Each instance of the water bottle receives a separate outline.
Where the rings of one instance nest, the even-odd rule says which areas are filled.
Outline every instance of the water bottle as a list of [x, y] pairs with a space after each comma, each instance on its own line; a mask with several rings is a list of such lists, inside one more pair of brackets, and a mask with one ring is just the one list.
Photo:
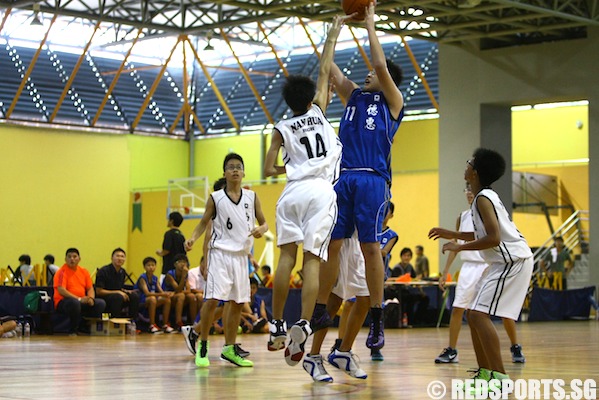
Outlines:
[[408, 320], [407, 313], [405, 312], [403, 313], [402, 322], [402, 326], [403, 328], [407, 328], [408, 326]]
[[31, 327], [29, 323], [30, 322], [26, 322], [24, 326], [23, 336], [25, 337], [29, 337], [31, 333]]
[[17, 337], [21, 337], [23, 334], [23, 327], [21, 323], [17, 321], [16, 332]]
[[136, 324], [134, 320], [133, 319], [129, 325], [129, 334], [132, 335], [136, 335]]

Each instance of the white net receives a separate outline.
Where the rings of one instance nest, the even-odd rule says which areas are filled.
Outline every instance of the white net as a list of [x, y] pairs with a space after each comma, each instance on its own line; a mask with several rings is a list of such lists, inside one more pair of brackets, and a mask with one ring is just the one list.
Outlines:
[[168, 192], [167, 215], [175, 211], [180, 212], [185, 219], [196, 218], [201, 218], [205, 211], [205, 207], [211, 188], [209, 184], [208, 177], [192, 177], [188, 178], [179, 178], [169, 180], [168, 187]]

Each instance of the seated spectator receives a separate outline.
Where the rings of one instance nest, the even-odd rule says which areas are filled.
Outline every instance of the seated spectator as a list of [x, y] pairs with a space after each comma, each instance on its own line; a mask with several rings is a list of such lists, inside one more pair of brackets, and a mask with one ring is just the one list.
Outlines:
[[81, 259], [79, 252], [76, 248], [69, 248], [66, 252], [65, 263], [58, 271], [54, 278], [54, 305], [57, 312], [68, 316], [70, 320], [69, 334], [74, 336], [77, 332], [85, 334], [90, 334], [90, 328], [82, 317], [96, 318], [100, 318], [106, 306], [106, 304], [103, 299], [96, 299], [94, 289], [89, 272], [84, 268], [78, 265]]
[[49, 254], [47, 254], [44, 258], [44, 262], [46, 266], [47, 286], [53, 286], [53, 279], [55, 275], [59, 268], [58, 266], [54, 265], [55, 259], [53, 255]]
[[15, 320], [2, 317], [1, 319], [0, 317], [0, 337], [3, 338], [9, 338], [17, 336], [16, 329], [17, 328], [17, 324]]
[[[205, 276], [205, 272], [202, 272], [202, 268], [200, 265], [189, 270], [187, 278], [191, 293], [195, 296], [196, 308], [198, 311], [194, 319], [195, 322], [199, 321], [199, 315], [204, 299], [204, 291], [206, 284]], [[201, 265], [205, 257], [203, 257], [199, 264]]]
[[24, 287], [27, 280], [30, 286], [36, 286], [35, 276], [33, 272], [33, 267], [31, 264], [31, 258], [28, 254], [24, 254], [19, 257], [19, 266], [17, 269], [16, 273], [18, 281]]
[[137, 319], [140, 299], [138, 291], [125, 289], [126, 271], [122, 268], [126, 260], [126, 252], [121, 248], [117, 248], [112, 253], [112, 262], [98, 270], [95, 284], [98, 297], [104, 299], [106, 303], [106, 311], [113, 317], [125, 317], [124, 308], [128, 308], [127, 316], [133, 320]]
[[189, 262], [186, 254], [179, 254], [175, 256], [175, 269], [170, 270], [166, 273], [162, 288], [166, 291], [170, 291], [174, 292], [172, 302], [175, 309], [175, 319], [178, 331], [180, 331], [183, 324], [182, 318], [183, 310], [185, 305], [189, 305], [189, 321], [194, 321], [197, 314], [197, 304], [195, 295], [192, 293], [187, 279], [189, 271]]
[[395, 265], [391, 272], [391, 277], [399, 277], [404, 275], [410, 272], [410, 276], [413, 280], [417, 276], [416, 272], [414, 268], [410, 263], [413, 256], [411, 249], [405, 246], [400, 253], [400, 257], [401, 261]]
[[[397, 298], [401, 302], [402, 314], [406, 312], [409, 323], [413, 325], [421, 324], [425, 323], [426, 318], [426, 314], [430, 300], [421, 288], [408, 287], [401, 285], [391, 285], [385, 289], [385, 300]], [[417, 277], [416, 271], [410, 263], [413, 255], [411, 249], [406, 247], [401, 250], [400, 255], [401, 261], [392, 268], [392, 277], [399, 277], [409, 273], [412, 279]]]
[[[156, 269], [156, 260], [152, 257], [146, 257], [143, 261], [143, 265], [145, 272], [139, 278], [134, 288], [140, 292], [140, 305], [144, 306], [148, 311], [148, 315], [150, 322], [149, 332], [153, 334], [162, 333], [173, 333], [176, 331], [169, 325], [169, 319], [171, 304], [171, 299], [173, 292], [164, 292], [158, 282], [158, 277], [154, 274]], [[158, 307], [162, 307], [163, 323], [161, 330], [156, 323], [156, 311]]]
[[254, 278], [250, 278], [251, 299], [250, 303], [245, 304], [242, 310], [242, 323], [247, 329], [253, 333], [265, 333], [269, 332], [268, 321], [269, 320], [266, 309], [265, 303], [262, 297], [257, 294], [259, 285], [258, 281]]
[[273, 288], [274, 282], [274, 278], [271, 274], [271, 267], [267, 265], [265, 265], [261, 267], [262, 282], [261, 280], [261, 282], [263, 286], [269, 288]]

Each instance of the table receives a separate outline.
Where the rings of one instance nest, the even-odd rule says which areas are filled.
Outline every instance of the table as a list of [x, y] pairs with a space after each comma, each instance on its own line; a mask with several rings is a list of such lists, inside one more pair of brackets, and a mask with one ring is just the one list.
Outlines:
[[[403, 281], [399, 281], [395, 278], [388, 278], [385, 284], [386, 286], [397, 285], [408, 287], [420, 288], [424, 290], [431, 300], [431, 304], [436, 304], [437, 308], [437, 319], [436, 328], [440, 327], [441, 323], [447, 303], [449, 297], [451, 297], [451, 303], [453, 303], [453, 297], [455, 293], [455, 287], [458, 283], [453, 281], [445, 283], [445, 290], [441, 291], [439, 288], [439, 282], [434, 280], [421, 280]], [[426, 288], [430, 288], [430, 290], [425, 290]]]

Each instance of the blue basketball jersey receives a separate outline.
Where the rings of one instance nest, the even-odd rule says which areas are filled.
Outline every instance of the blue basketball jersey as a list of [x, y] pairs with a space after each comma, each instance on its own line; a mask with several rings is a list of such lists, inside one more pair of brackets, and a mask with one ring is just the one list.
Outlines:
[[139, 290], [140, 294], [140, 303], [144, 303], [146, 298], [146, 296], [140, 288], [139, 282], [143, 279], [146, 283], [149, 292], [153, 293], [157, 292], [158, 280], [157, 276], [152, 276], [152, 281], [150, 282], [148, 278], [146, 273], [143, 273], [139, 278], [135, 285], [134, 284], [134, 289], [135, 289]]
[[391, 180], [391, 147], [394, 136], [400, 124], [404, 114], [403, 107], [397, 120], [392, 117], [387, 103], [382, 92], [364, 92], [360, 89], [356, 89], [352, 93], [346, 106], [344, 115], [340, 122], [339, 137], [343, 145], [342, 159], [341, 166], [342, 170], [360, 170], [376, 172], [389, 181]]
[[[390, 228], [388, 227], [382, 231], [380, 235], [380, 248], [381, 250], [386, 246], [388, 242], [394, 238], [398, 238], [398, 234]], [[386, 267], [390, 266], [389, 265], [389, 261], [391, 257], [391, 251], [395, 245], [395, 243], [389, 250], [389, 251], [386, 257], [383, 261], [384, 261]]]

